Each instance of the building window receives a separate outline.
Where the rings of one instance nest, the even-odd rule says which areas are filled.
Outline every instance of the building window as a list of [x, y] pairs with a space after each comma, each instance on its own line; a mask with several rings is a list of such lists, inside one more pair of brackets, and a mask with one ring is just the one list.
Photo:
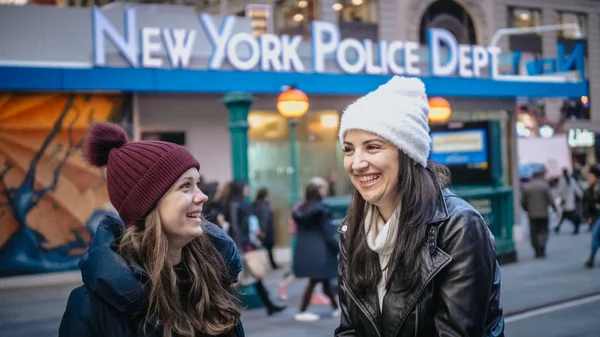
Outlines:
[[267, 4], [248, 4], [245, 9], [244, 16], [250, 18], [251, 20], [252, 31], [254, 36], [259, 36], [266, 33], [273, 33], [273, 19], [272, 6]]
[[472, 45], [477, 43], [475, 28], [471, 16], [462, 5], [454, 1], [444, 0], [439, 0], [432, 3], [426, 10], [421, 18], [420, 27], [420, 44], [427, 44], [427, 31], [432, 28], [440, 28], [449, 31], [456, 39], [461, 44]]
[[[579, 28], [582, 35], [581, 38], [585, 37], [587, 36], [586, 32], [587, 22], [587, 16], [584, 14], [569, 12], [558, 12], [558, 24], [578, 24]], [[563, 30], [559, 31], [559, 37], [573, 39], [580, 38], [576, 35], [576, 31], [571, 29], [567, 30]]]
[[377, 23], [378, 19], [378, 5], [376, 0], [339, 0], [333, 4], [333, 9], [338, 12], [338, 18], [340, 22], [356, 22]]
[[299, 35], [306, 37], [310, 37], [310, 25], [313, 20], [318, 20], [319, 6], [318, 0], [283, 0], [277, 6], [275, 15], [276, 17], [276, 31], [278, 34]]
[[509, 26], [515, 28], [522, 28], [540, 26], [542, 21], [541, 18], [541, 11], [538, 9], [522, 8], [518, 8], [514, 7], [509, 9]]

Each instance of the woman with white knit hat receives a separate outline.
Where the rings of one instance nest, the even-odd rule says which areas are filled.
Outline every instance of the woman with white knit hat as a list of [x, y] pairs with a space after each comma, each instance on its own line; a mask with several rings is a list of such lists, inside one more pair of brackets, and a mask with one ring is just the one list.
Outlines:
[[355, 189], [347, 215], [340, 227], [340, 266], [339, 271], [341, 320], [335, 336], [387, 337], [406, 336], [504, 336], [504, 322], [500, 299], [500, 272], [495, 253], [493, 238], [483, 218], [471, 205], [445, 188], [450, 179], [447, 168], [428, 161], [431, 140], [429, 134], [428, 118], [429, 108], [424, 84], [420, 79], [396, 76], [372, 92], [362, 97], [346, 108], [342, 116], [339, 135], [344, 151], [344, 166]]

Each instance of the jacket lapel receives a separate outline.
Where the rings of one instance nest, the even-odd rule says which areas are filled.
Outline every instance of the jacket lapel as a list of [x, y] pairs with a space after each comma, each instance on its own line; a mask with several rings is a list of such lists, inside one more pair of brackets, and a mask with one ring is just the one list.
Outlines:
[[386, 294], [383, 301], [383, 309], [380, 326], [384, 328], [383, 337], [389, 336], [390, 337], [395, 336], [408, 316], [413, 310], [416, 304], [426, 287], [431, 281], [452, 259], [450, 256], [437, 247], [435, 247], [435, 255], [430, 254], [430, 250], [428, 246], [424, 246], [421, 250], [420, 255], [424, 262], [421, 268], [421, 282], [418, 287], [416, 292], [408, 294], [402, 294], [394, 291], [395, 285]]
[[428, 232], [426, 242], [421, 249], [420, 256], [423, 262], [421, 269], [421, 280], [416, 292], [408, 294], [402, 294], [394, 291], [393, 288], [398, 288], [398, 284], [393, 284], [391, 288], [384, 297], [383, 302], [383, 310], [380, 322], [380, 326], [384, 328], [383, 337], [395, 337], [409, 315], [413, 310], [426, 287], [437, 274], [447, 265], [451, 262], [452, 258], [437, 246], [437, 235], [438, 225], [449, 218], [446, 204], [444, 198], [444, 194], [449, 192], [445, 190], [439, 192], [439, 201], [432, 219], [428, 225]]

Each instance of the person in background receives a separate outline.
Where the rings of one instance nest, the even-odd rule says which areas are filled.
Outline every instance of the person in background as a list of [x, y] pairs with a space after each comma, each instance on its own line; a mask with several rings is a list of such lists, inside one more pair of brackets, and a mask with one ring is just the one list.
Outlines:
[[254, 212], [258, 218], [260, 227], [260, 231], [258, 235], [262, 245], [266, 249], [272, 269], [277, 269], [279, 268], [274, 259], [273, 252], [275, 238], [273, 212], [268, 201], [268, 190], [265, 188], [261, 188], [257, 191], [253, 205]]
[[580, 225], [582, 220], [577, 210], [577, 202], [583, 198], [583, 191], [576, 180], [570, 175], [567, 169], [564, 169], [562, 175], [559, 179], [556, 189], [557, 194], [561, 200], [562, 212], [562, 216], [554, 229], [555, 233], [559, 233], [562, 222], [567, 218], [574, 226], [574, 230], [573, 234], [578, 234]]
[[584, 265], [587, 268], [594, 268], [595, 257], [600, 247], [600, 184], [598, 184], [598, 179], [600, 176], [600, 168], [595, 165], [590, 168], [587, 175], [588, 187], [584, 193], [584, 209], [588, 223], [592, 224], [592, 239], [590, 255]]
[[319, 186], [314, 184], [310, 184], [306, 186], [304, 202], [291, 214], [297, 226], [297, 235], [296, 254], [294, 254], [294, 271], [297, 278], [309, 278], [300, 306], [299, 313], [294, 317], [298, 321], [305, 322], [319, 320], [319, 316], [306, 310], [311, 300], [315, 286], [319, 283], [322, 285], [323, 292], [327, 295], [334, 310], [334, 317], [339, 316], [338, 306], [331, 281], [336, 277], [337, 269], [337, 258], [338, 248], [327, 207], [322, 201], [322, 192]]
[[216, 199], [216, 195], [219, 187], [217, 181], [212, 183], [208, 183], [203, 186], [203, 190], [207, 196], [208, 200], [203, 207], [203, 214], [206, 220], [218, 225], [223, 228], [221, 224], [217, 220], [217, 215], [221, 212], [221, 208]]
[[334, 170], [332, 170], [329, 176], [328, 183], [327, 181], [328, 186], [327, 193], [325, 196], [332, 197], [332, 196], [336, 196], [337, 193], [336, 192], [337, 176], [337, 172]]
[[106, 183], [110, 202], [118, 211], [119, 217], [106, 216], [99, 225], [89, 248], [79, 264], [84, 284], [71, 292], [59, 329], [59, 337], [82, 337], [101, 336], [105, 337], [166, 336], [180, 337], [211, 336], [243, 337], [244, 333], [240, 319], [241, 309], [233, 287], [241, 270], [241, 264], [236, 245], [220, 228], [202, 218], [202, 208], [208, 197], [199, 189], [199, 163], [184, 147], [171, 143], [159, 141], [146, 141], [130, 142], [125, 131], [116, 124], [100, 123], [91, 126], [84, 140], [84, 159], [95, 167], [106, 167]]
[[[251, 216], [254, 216], [252, 206], [246, 201], [249, 191], [247, 186], [243, 181], [235, 180], [229, 184], [229, 194], [226, 198], [224, 210], [225, 214], [225, 221], [230, 224], [230, 233], [240, 249], [243, 255], [249, 252], [255, 251], [260, 248], [257, 243], [254, 237], [255, 232], [251, 227]], [[269, 316], [282, 311], [287, 307], [279, 305], [272, 302], [261, 278], [255, 277], [254, 286], [264, 305]]]
[[[291, 254], [291, 260], [290, 268], [284, 275], [279, 284], [278, 291], [279, 289], [279, 297], [283, 300], [288, 300], [288, 293], [287, 289], [290, 284], [296, 280], [294, 272], [294, 258], [296, 251], [296, 246], [297, 242], [296, 238], [297, 232], [297, 225], [291, 214], [288, 220], [288, 227], [291, 238], [290, 250]], [[328, 194], [328, 183], [324, 178], [317, 176], [311, 178], [309, 183], [318, 186], [321, 194], [323, 198]], [[311, 301], [314, 304], [329, 304], [329, 300], [327, 296], [324, 295], [317, 289]], [[303, 204], [302, 200], [293, 206], [292, 213], [298, 209]]]
[[538, 171], [533, 174], [531, 181], [526, 184], [522, 192], [521, 200], [521, 204], [523, 208], [528, 214], [530, 230], [530, 238], [532, 246], [535, 252], [535, 258], [546, 258], [546, 246], [548, 238], [549, 221], [548, 208], [552, 207], [556, 213], [557, 208], [554, 202], [549, 183], [544, 179], [545, 171]]

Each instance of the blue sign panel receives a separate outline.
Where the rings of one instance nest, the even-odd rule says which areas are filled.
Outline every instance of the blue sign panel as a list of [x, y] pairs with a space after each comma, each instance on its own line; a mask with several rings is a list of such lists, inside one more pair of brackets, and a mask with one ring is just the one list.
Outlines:
[[448, 166], [466, 166], [470, 168], [480, 168], [485, 169], [489, 166], [488, 157], [487, 130], [483, 129], [474, 129], [451, 131], [435, 131], [431, 133], [432, 141], [432, 147], [430, 159]]

